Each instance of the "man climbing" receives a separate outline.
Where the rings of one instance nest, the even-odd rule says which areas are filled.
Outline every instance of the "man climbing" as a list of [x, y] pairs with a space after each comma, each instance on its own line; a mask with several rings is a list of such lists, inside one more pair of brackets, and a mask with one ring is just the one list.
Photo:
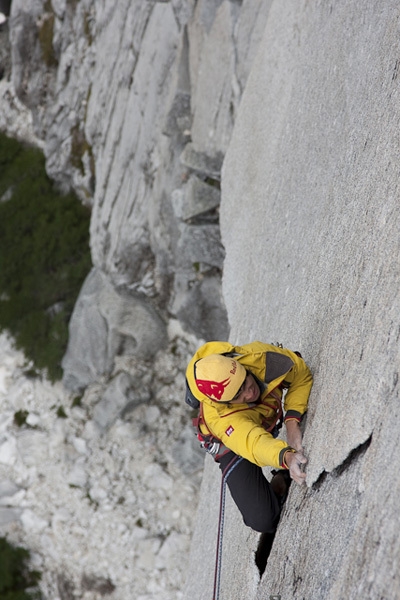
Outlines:
[[[257, 342], [241, 346], [234, 346], [227, 342], [207, 342], [195, 354], [189, 363], [186, 373], [187, 383], [186, 402], [193, 407], [199, 407], [199, 416], [194, 421], [202, 444], [219, 464], [232, 496], [240, 511], [246, 525], [259, 532], [274, 534], [291, 478], [300, 485], [306, 480], [303, 468], [307, 461], [303, 451], [300, 421], [307, 409], [308, 399], [312, 385], [312, 377], [309, 369], [299, 353], [278, 346]], [[271, 466], [278, 470], [269, 484], [262, 472], [262, 466]], [[287, 442], [276, 438], [283, 420], [286, 426]], [[284, 413], [282, 409], [282, 397], [285, 390]]]

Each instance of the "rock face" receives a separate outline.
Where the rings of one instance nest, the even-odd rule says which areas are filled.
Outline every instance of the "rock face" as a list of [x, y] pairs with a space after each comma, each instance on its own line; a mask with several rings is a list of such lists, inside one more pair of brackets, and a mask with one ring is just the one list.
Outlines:
[[[28, 5], [22, 0], [13, 0], [10, 24], [12, 49], [12, 80], [19, 98], [32, 112], [35, 130], [44, 144], [48, 173], [64, 187], [73, 187], [84, 202], [92, 206], [91, 247], [94, 266], [115, 286], [141, 294], [157, 308], [165, 319], [168, 314], [178, 318], [189, 331], [205, 339], [228, 337], [229, 327], [220, 286], [224, 250], [219, 235], [220, 170], [232, 131], [235, 116], [251, 63], [267, 17], [270, 2], [249, 0], [245, 2], [177, 0], [166, 2], [143, 0], [98, 3], [94, 0], [76, 2], [39, 0]], [[192, 310], [194, 297], [197, 310]]]
[[[397, 135], [400, 115], [397, 43], [399, 34], [398, 5], [393, 1], [382, 6], [364, 2], [311, 3], [290, 1], [273, 3], [262, 43], [249, 78], [222, 171], [221, 229], [226, 253], [223, 290], [231, 325], [231, 341], [241, 343], [254, 339], [282, 342], [287, 347], [300, 350], [312, 369], [315, 378], [304, 437], [308, 463], [305, 488], [292, 486], [264, 576], [259, 581], [252, 557], [260, 537], [243, 527], [236, 508], [229, 505], [227, 516], [229, 540], [224, 545], [220, 600], [235, 598], [266, 600], [273, 597], [300, 599], [389, 598], [399, 597], [400, 579], [396, 566], [400, 560], [398, 497], [400, 481], [391, 464], [400, 441], [398, 427], [400, 346], [399, 243], [400, 212], [397, 169], [399, 154]], [[215, 544], [215, 514], [218, 510], [217, 488], [198, 513], [199, 528], [193, 540], [192, 568], [184, 598], [194, 597], [194, 581], [201, 600], [212, 598], [213, 564], [201, 570], [201, 559]], [[209, 490], [215, 479], [210, 466], [205, 473], [204, 489]], [[252, 209], [243, 211], [243, 198]]]
[[[66, 382], [73, 390], [86, 386], [81, 407], [72, 406], [69, 420], [48, 410], [54, 402], [54, 390], [36, 390], [2, 369], [0, 517], [3, 529], [15, 540], [25, 540], [37, 553], [33, 559], [46, 571], [45, 590], [50, 598], [130, 598], [135, 577], [135, 600], [212, 597], [220, 472], [210, 460], [206, 464], [189, 567], [179, 558], [186, 554], [197, 490], [187, 477], [194, 476], [198, 463], [177, 397], [183, 390], [182, 366], [192, 346], [178, 343], [164, 325], [173, 314], [187, 329], [205, 338], [227, 336], [228, 321], [221, 295], [220, 276], [224, 268], [223, 293], [234, 343], [258, 338], [301, 350], [316, 376], [306, 426], [307, 484], [303, 489], [292, 486], [265, 573], [261, 580], [253, 559], [259, 536], [245, 528], [228, 496], [220, 598], [281, 599], [394, 598], [399, 597], [398, 477], [392, 466], [400, 440], [397, 424], [400, 320], [399, 277], [398, 129], [399, 111], [398, 5], [394, 0], [383, 3], [337, 1], [332, 3], [202, 0], [81, 2], [13, 0], [10, 26], [13, 89], [31, 111], [36, 136], [43, 141], [49, 173], [65, 188], [72, 186], [92, 209], [91, 242], [94, 269], [83, 288], [71, 326], [71, 343], [65, 360]], [[137, 347], [152, 347], [157, 336], [168, 348], [150, 359], [137, 354]], [[15, 408], [28, 411], [27, 427], [16, 433], [13, 418]], [[171, 445], [171, 425], [181, 432]], [[150, 389], [156, 400], [151, 403], [142, 389]], [[77, 353], [88, 338], [90, 352]], [[154, 360], [157, 372], [146, 370]], [[165, 379], [152, 381], [162, 371]], [[71, 546], [82, 552], [71, 556]], [[183, 593], [183, 571], [188, 579]]]
[[[11, 80], [11, 47], [9, 39], [10, 34], [8, 20], [0, 24], [0, 100], [1, 104], [0, 119], [0, 130], [6, 133], [11, 137], [21, 140], [40, 147], [42, 146], [42, 141], [38, 139], [34, 132], [32, 115], [30, 111], [18, 98]], [[8, 14], [10, 2], [4, 2], [0, 4], [0, 13]]]
[[[185, 365], [201, 340], [228, 337], [229, 325], [221, 291], [221, 276], [225, 254], [219, 228], [221, 170], [246, 80], [272, 4], [265, 0], [169, 0], [123, 0], [119, 2], [88, 0], [13, 0], [11, 17], [0, 32], [0, 130], [44, 148], [47, 171], [63, 190], [73, 188], [84, 203], [92, 208], [91, 245], [93, 268], [82, 288], [71, 322], [68, 349], [63, 361], [64, 385], [52, 386], [45, 380], [30, 380], [23, 367], [24, 358], [14, 351], [7, 339], [0, 338], [0, 525], [10, 540], [32, 549], [32, 565], [43, 572], [41, 589], [48, 600], [97, 599], [107, 596], [116, 600], [175, 600], [182, 597], [188, 552], [204, 456], [199, 450], [183, 400]], [[26, 419], [20, 430], [14, 420], [16, 410]]]

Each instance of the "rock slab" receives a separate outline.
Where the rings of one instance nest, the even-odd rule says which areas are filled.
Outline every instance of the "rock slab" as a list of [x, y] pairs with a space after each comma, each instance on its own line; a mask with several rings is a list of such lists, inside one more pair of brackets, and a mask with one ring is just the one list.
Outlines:
[[[306, 488], [292, 487], [263, 579], [238, 591], [242, 582], [248, 581], [248, 557], [254, 551], [255, 539], [239, 553], [234, 543], [224, 546], [225, 563], [220, 600], [242, 597], [264, 600], [274, 597], [314, 600], [399, 597], [400, 579], [396, 567], [400, 558], [399, 523], [396, 513], [399, 479], [391, 465], [400, 441], [396, 426], [399, 402], [400, 327], [399, 264], [400, 206], [398, 200], [398, 124], [400, 117], [398, 66], [399, 8], [394, 0], [383, 5], [366, 2], [311, 3], [290, 1], [272, 3], [265, 33], [248, 80], [222, 170], [221, 229], [225, 251], [223, 290], [231, 327], [231, 340], [239, 344], [255, 339], [282, 343], [287, 347], [300, 350], [315, 373], [304, 439], [308, 463]], [[207, 533], [208, 521], [218, 508], [218, 493], [216, 489], [198, 518]], [[243, 526], [234, 507], [237, 540], [243, 536]], [[210, 590], [209, 572], [197, 585]], [[198, 555], [214, 542], [207, 534]]]

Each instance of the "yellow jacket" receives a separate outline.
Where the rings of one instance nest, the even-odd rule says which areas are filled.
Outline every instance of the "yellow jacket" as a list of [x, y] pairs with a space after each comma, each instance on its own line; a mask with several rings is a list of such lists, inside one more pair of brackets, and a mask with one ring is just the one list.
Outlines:
[[[281, 413], [282, 388], [287, 388], [284, 404], [285, 420], [292, 419], [300, 420], [307, 409], [308, 399], [312, 385], [312, 376], [304, 360], [290, 350], [256, 341], [242, 346], [234, 346], [228, 342], [214, 341], [205, 344], [198, 350], [189, 363], [186, 373], [187, 383], [191, 393], [202, 405], [204, 424], [200, 427], [204, 434], [210, 433], [235, 453], [260, 466], [284, 467], [283, 456], [290, 447], [285, 441], [277, 439], [268, 431], [273, 429]], [[212, 400], [200, 392], [195, 384], [194, 365], [198, 360], [211, 354], [226, 354], [232, 356], [248, 370], [256, 379], [261, 391], [260, 399], [255, 403], [232, 405], [220, 403]]]

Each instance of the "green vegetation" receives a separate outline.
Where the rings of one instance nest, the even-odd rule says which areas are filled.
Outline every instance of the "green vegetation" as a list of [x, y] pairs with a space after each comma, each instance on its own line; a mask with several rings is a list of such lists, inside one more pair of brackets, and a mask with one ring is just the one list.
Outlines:
[[37, 571], [30, 571], [27, 565], [30, 556], [29, 551], [21, 547], [12, 547], [4, 537], [0, 537], [0, 600], [31, 600], [35, 599], [39, 600], [41, 596], [39, 592], [34, 590], [42, 575]]
[[82, 395], [77, 395], [79, 396], [74, 397], [72, 401], [72, 407], [81, 407], [82, 405]]
[[58, 407], [58, 408], [56, 413], [58, 418], [67, 418], [67, 415], [64, 408], [62, 406]]
[[84, 32], [86, 37], [88, 41], [89, 46], [91, 46], [93, 42], [93, 36], [91, 28], [91, 22], [92, 18], [90, 14], [90, 13], [85, 12], [84, 28]]
[[53, 47], [54, 26], [55, 18], [51, 2], [50, 0], [46, 0], [44, 7], [44, 13], [38, 34], [42, 53], [42, 57], [45, 63], [49, 67], [55, 67], [58, 65], [58, 61], [55, 55]]
[[20, 410], [14, 413], [14, 422], [18, 427], [22, 427], [26, 424], [26, 420], [29, 414], [28, 411], [24, 410]]
[[0, 330], [8, 329], [15, 339], [18, 348], [22, 349], [38, 370], [46, 369], [49, 376], [53, 381], [61, 377], [61, 360], [66, 348], [68, 337], [68, 323], [78, 294], [84, 279], [91, 268], [89, 245], [89, 211], [72, 194], [60, 195], [46, 174], [43, 155], [39, 150], [22, 146], [17, 142], [0, 135]]

